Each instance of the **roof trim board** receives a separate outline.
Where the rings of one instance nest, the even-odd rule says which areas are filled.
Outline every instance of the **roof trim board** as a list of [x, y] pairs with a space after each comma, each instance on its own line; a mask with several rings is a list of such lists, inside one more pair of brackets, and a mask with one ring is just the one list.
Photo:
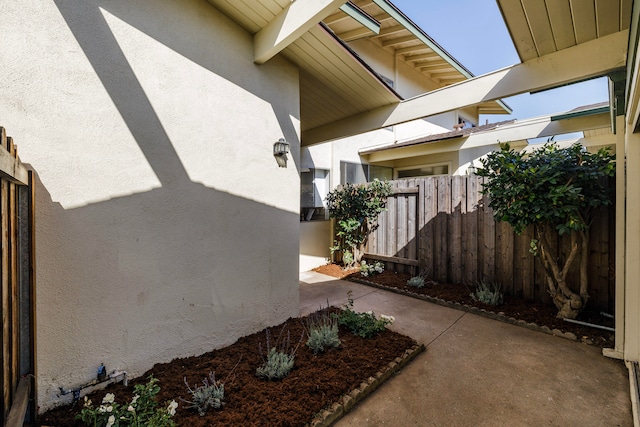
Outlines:
[[604, 113], [609, 113], [609, 105], [601, 107], [585, 110], [576, 111], [568, 112], [562, 114], [552, 115], [550, 119], [551, 121], [555, 121], [578, 117], [586, 116]]
[[354, 19], [363, 26], [371, 32], [378, 34], [380, 33], [380, 22], [375, 19], [349, 1], [341, 6], [339, 9]]

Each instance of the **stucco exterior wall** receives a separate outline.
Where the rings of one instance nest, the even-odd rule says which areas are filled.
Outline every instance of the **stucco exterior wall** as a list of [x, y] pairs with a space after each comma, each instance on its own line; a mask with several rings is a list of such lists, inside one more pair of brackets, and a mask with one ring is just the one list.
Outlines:
[[449, 166], [449, 171], [455, 171], [458, 167], [458, 153], [455, 151], [447, 151], [449, 152], [432, 153], [426, 154], [422, 156], [410, 157], [396, 160], [393, 162], [394, 168], [398, 168], [402, 169], [427, 165], [446, 164]]
[[300, 223], [300, 264], [299, 266], [300, 272], [308, 271], [314, 268], [325, 264], [329, 260], [331, 255], [329, 249], [332, 244], [331, 237], [331, 220], [324, 221], [304, 221]]
[[[299, 111], [298, 70], [278, 56], [261, 67], [253, 64], [253, 37], [203, 0], [129, 2], [125, 0], [23, 0], [0, 4], [3, 24], [0, 28], [0, 120], [17, 142], [21, 159], [37, 172], [37, 356], [39, 405], [44, 409], [70, 400], [70, 396], [58, 397], [59, 387], [74, 388], [94, 378], [99, 365], [128, 371], [130, 376], [140, 375], [155, 363], [200, 353], [230, 344], [239, 337], [294, 316], [298, 312], [299, 192]], [[272, 154], [273, 143], [282, 136], [292, 144], [288, 168], [279, 168]]]

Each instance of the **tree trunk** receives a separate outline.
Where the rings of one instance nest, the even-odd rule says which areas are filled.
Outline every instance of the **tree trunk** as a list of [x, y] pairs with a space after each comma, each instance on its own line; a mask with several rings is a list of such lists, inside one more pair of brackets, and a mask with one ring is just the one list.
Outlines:
[[[550, 250], [550, 246], [544, 230], [538, 233], [539, 236], [540, 254], [545, 271], [549, 292], [558, 311], [557, 317], [562, 318], [575, 319], [584, 308], [588, 299], [586, 275], [581, 272], [586, 271], [585, 261], [585, 253], [587, 249], [588, 234], [573, 232], [571, 234], [571, 250], [562, 268], [558, 265], [557, 258], [554, 253]], [[569, 269], [579, 254], [578, 260], [581, 273], [580, 294], [573, 291], [568, 285], [566, 279]], [[578, 241], [578, 235], [582, 240], [581, 245]]]

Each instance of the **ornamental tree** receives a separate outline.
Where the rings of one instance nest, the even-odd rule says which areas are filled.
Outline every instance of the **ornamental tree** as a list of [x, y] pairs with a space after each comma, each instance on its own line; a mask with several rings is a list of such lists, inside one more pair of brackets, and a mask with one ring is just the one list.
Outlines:
[[[478, 175], [487, 178], [481, 193], [490, 197], [489, 205], [494, 211], [494, 218], [498, 221], [507, 221], [519, 235], [530, 225], [534, 225], [534, 238], [531, 242], [531, 252], [541, 259], [549, 292], [558, 311], [557, 317], [575, 319], [589, 299], [587, 269], [589, 230], [596, 208], [610, 204], [612, 199], [611, 189], [603, 178], [613, 176], [615, 172], [614, 156], [606, 148], [590, 154], [578, 143], [566, 148], [560, 148], [554, 143], [547, 143], [529, 154], [512, 150], [508, 144], [501, 145], [500, 151], [493, 152], [481, 161], [483, 167], [477, 170]], [[559, 255], [550, 244], [551, 233], [570, 236], [570, 251], [562, 265]], [[567, 281], [567, 276], [572, 263], [578, 263], [580, 275], [579, 290], [572, 290]]]
[[377, 228], [378, 215], [385, 210], [388, 195], [392, 195], [392, 189], [389, 183], [375, 179], [373, 182], [361, 185], [347, 184], [337, 188], [329, 193], [326, 199], [330, 217], [335, 219], [336, 237], [334, 244], [331, 248], [332, 253], [341, 252], [345, 268], [351, 268], [360, 263], [363, 255], [363, 249], [368, 239], [369, 234]]

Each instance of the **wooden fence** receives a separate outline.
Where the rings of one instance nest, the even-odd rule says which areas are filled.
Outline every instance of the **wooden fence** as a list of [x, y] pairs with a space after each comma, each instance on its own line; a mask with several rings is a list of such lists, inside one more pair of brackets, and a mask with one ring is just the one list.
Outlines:
[[0, 383], [2, 387], [2, 398], [0, 404], [4, 427], [22, 426], [26, 417], [31, 418], [35, 415], [35, 298], [34, 261], [34, 195], [33, 174], [26, 169], [19, 160], [12, 138], [6, 136], [5, 129], [0, 127], [0, 271], [1, 299], [0, 312], [2, 320], [0, 331], [2, 338], [2, 347], [0, 353], [2, 364]]
[[[482, 178], [475, 176], [441, 176], [392, 181], [395, 194], [389, 198], [386, 212], [380, 215], [378, 229], [371, 235], [365, 251], [365, 258], [385, 261], [388, 269], [414, 274], [425, 272], [437, 282], [463, 284], [473, 286], [482, 281], [499, 283], [506, 294], [523, 297], [530, 300], [545, 301], [549, 299], [544, 280], [544, 272], [540, 260], [529, 252], [533, 231], [532, 226], [518, 236], [508, 224], [494, 221], [492, 210], [481, 200]], [[591, 228], [589, 254], [590, 303], [612, 314], [614, 306], [614, 235], [615, 205], [600, 210]], [[552, 241], [558, 247], [561, 262], [569, 251], [569, 238], [563, 238]], [[569, 274], [568, 283], [576, 285], [579, 276], [577, 269]]]

